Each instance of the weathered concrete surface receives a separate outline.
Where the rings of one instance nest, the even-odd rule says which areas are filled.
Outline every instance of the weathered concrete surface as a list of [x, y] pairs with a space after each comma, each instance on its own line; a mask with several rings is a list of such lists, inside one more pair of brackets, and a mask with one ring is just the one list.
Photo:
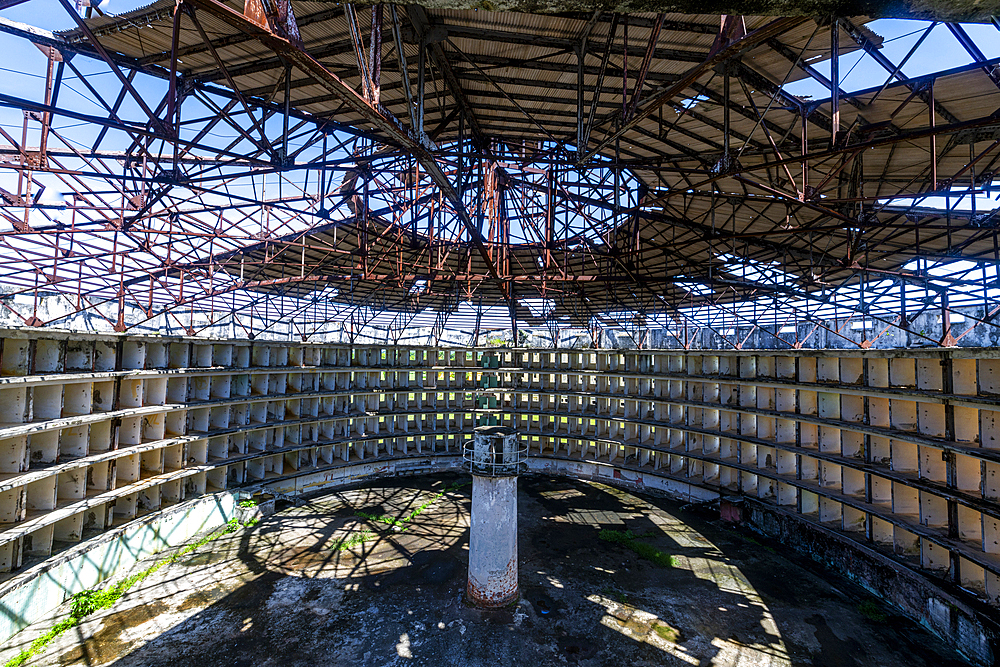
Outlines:
[[[171, 667], [292, 667], [320, 665], [463, 665], [685, 666], [954, 667], [964, 664], [927, 631], [887, 610], [885, 620], [873, 620], [880, 609], [846, 580], [830, 578], [808, 561], [790, 561], [770, 548], [676, 504], [594, 484], [530, 476], [519, 478], [521, 601], [513, 608], [485, 613], [463, 604], [471, 487], [444, 494], [400, 531], [356, 518], [355, 511], [404, 517], [461, 477], [450, 475], [407, 480], [324, 496], [303, 507], [281, 511], [252, 528], [225, 537], [156, 573], [127, 595], [116, 608], [59, 639], [35, 664]], [[629, 530], [677, 560], [674, 568], [657, 567], [620, 545], [598, 540], [599, 528]], [[343, 552], [332, 546], [366, 527], [378, 537]], [[21, 646], [48, 627], [38, 627], [15, 638]], [[16, 646], [0, 654], [0, 661], [8, 660]]]
[[518, 593], [517, 477], [487, 477], [474, 475], [472, 484], [471, 527], [469, 542], [469, 554], [467, 594], [470, 601], [479, 607], [490, 608], [502, 607], [513, 602]]

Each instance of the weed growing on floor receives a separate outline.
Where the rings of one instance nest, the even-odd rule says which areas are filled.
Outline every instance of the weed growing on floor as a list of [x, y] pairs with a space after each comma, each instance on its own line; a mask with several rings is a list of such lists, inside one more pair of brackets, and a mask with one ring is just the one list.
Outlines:
[[659, 550], [647, 543], [638, 540], [644, 536], [637, 536], [630, 531], [620, 531], [608, 529], [602, 529], [597, 537], [604, 541], [621, 544], [641, 557], [663, 567], [676, 567], [676, 561], [673, 556]]
[[256, 507], [258, 503], [252, 499], [238, 501], [237, 506], [241, 508], [251, 508]]
[[464, 482], [446, 488], [437, 494], [404, 517], [400, 518], [391, 517], [387, 515], [376, 515], [360, 511], [355, 511], [355, 516], [378, 523], [383, 523], [395, 528], [399, 528], [399, 532], [407, 530], [409, 526], [403, 527], [422, 513], [446, 493], [459, 489], [470, 484], [472, 482]]
[[236, 518], [229, 520], [224, 529], [210, 534], [187, 546], [179, 551], [141, 571], [132, 575], [105, 589], [88, 589], [73, 595], [70, 613], [68, 617], [58, 623], [45, 634], [35, 639], [29, 647], [7, 662], [3, 667], [21, 667], [27, 663], [29, 659], [41, 652], [51, 641], [66, 631], [80, 624], [88, 616], [98, 611], [112, 607], [128, 590], [162, 568], [175, 562], [200, 547], [217, 538], [234, 532], [241, 527]]
[[863, 600], [858, 606], [858, 611], [867, 619], [874, 622], [881, 623], [885, 621], [887, 617], [878, 604], [871, 600]]
[[[471, 480], [447, 487], [404, 517], [403, 518], [391, 517], [387, 515], [376, 515], [359, 510], [355, 512], [355, 516], [372, 522], [386, 524], [398, 532], [403, 532], [409, 528], [408, 524], [446, 493], [457, 490], [471, 484]], [[366, 529], [337, 542], [332, 548], [339, 551], [346, 551], [351, 548], [376, 537], [373, 531]]]
[[368, 530], [364, 530], [359, 533], [357, 533], [337, 542], [333, 548], [339, 551], [346, 551], [364, 542], [375, 538], [375, 532]]

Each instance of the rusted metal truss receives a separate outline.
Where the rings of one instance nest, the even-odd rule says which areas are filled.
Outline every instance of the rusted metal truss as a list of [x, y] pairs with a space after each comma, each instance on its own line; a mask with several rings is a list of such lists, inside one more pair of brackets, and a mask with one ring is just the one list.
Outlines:
[[[0, 129], [0, 319], [26, 325], [170, 330], [243, 336], [380, 336], [399, 343], [419, 334], [435, 344], [456, 332], [477, 339], [487, 329], [535, 329], [559, 345], [575, 330], [595, 344], [608, 329], [643, 347], [659, 329], [670, 343], [689, 347], [710, 331], [716, 344], [741, 348], [756, 331], [771, 346], [802, 347], [819, 333], [862, 348], [900, 330], [911, 344], [949, 345], [987, 340], [1000, 324], [1000, 214], [982, 207], [1000, 168], [1000, 63], [987, 57], [961, 24], [928, 24], [911, 53], [947, 30], [970, 56], [966, 67], [914, 77], [882, 53], [880, 38], [854, 18], [821, 25], [810, 19], [730, 16], [674, 22], [662, 14], [533, 17], [500, 29], [476, 17], [412, 7], [341, 5], [307, 15], [292, 0], [246, 0], [242, 13], [220, 0], [165, 0], [120, 17], [82, 16], [69, 0], [61, 0], [70, 30], [57, 34], [0, 19], [0, 31], [35, 44], [44, 58], [38, 95], [28, 98], [0, 85], [0, 106], [21, 130]], [[845, 87], [838, 64], [849, 50], [885, 69], [885, 84], [863, 91]], [[805, 77], [828, 91], [826, 98], [806, 99], [790, 93], [787, 84]], [[510, 44], [515, 56], [498, 56], [489, 44]], [[939, 331], [914, 323], [937, 315]], [[829, 76], [816, 68], [831, 59]]]

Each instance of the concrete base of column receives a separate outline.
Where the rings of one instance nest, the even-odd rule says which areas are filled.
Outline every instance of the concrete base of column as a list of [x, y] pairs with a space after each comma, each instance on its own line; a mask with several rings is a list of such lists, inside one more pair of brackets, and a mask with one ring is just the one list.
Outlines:
[[473, 604], [480, 607], [493, 608], [506, 606], [518, 598], [517, 534], [517, 477], [486, 477], [473, 475], [467, 599]]

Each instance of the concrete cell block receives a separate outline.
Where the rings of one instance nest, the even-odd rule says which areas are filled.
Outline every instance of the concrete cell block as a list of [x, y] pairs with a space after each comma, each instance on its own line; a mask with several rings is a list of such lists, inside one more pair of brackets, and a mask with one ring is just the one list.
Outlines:
[[891, 464], [892, 470], [900, 472], [906, 472], [917, 471], [919, 465], [917, 445], [907, 442], [895, 439], [890, 440], [891, 456]]
[[841, 396], [840, 417], [842, 420], [859, 424], [864, 422], [864, 397], [859, 395], [853, 395], [845, 394]]
[[30, 341], [6, 338], [2, 342], [2, 354], [0, 354], [0, 375], [5, 376], [24, 376], [29, 374], [29, 361]]
[[884, 388], [889, 386], [889, 367], [888, 360], [884, 358], [869, 358], [866, 360], [868, 372], [868, 385], [872, 387], [880, 387]]
[[22, 562], [22, 554], [21, 550], [22, 544], [22, 539], [16, 539], [0, 545], [0, 572], [9, 572], [20, 567]]
[[137, 369], [142, 369], [145, 367], [146, 345], [144, 341], [132, 340], [127, 340], [122, 344], [121, 361], [121, 368], [126, 370]]
[[946, 482], [946, 464], [943, 458], [941, 450], [935, 448], [918, 446], [919, 456], [919, 476], [924, 479], [940, 482]]
[[13, 523], [24, 520], [27, 508], [26, 505], [27, 500], [25, 487], [20, 486], [0, 492], [0, 524], [6, 524]]
[[901, 357], [897, 358], [893, 358], [889, 360], [889, 383], [892, 388], [912, 388], [916, 386], [916, 364], [914, 358]]
[[983, 463], [980, 459], [961, 454], [955, 454], [956, 479], [957, 487], [962, 490], [972, 492], [977, 495], [982, 492], [982, 483]]
[[96, 382], [93, 384], [92, 395], [93, 400], [92, 409], [93, 412], [109, 411], [114, 409], [115, 399], [115, 387], [114, 382]]
[[830, 498], [821, 496], [819, 502], [819, 520], [824, 523], [842, 524], [842, 512], [843, 504]]
[[786, 506], [797, 506], [798, 490], [795, 486], [781, 482], [777, 482], [777, 501], [779, 505]]
[[85, 425], [71, 428], [61, 429], [59, 436], [59, 442], [60, 460], [65, 460], [70, 458], [87, 456], [89, 449], [89, 434], [90, 430], [89, 426]]
[[941, 571], [948, 570], [950, 563], [950, 554], [947, 548], [925, 538], [921, 538], [921, 565], [924, 569]]
[[60, 504], [66, 502], [70, 502], [84, 498], [86, 494], [86, 468], [78, 468], [62, 473], [57, 476], [57, 498]]
[[66, 343], [65, 358], [65, 369], [67, 372], [78, 371], [90, 371], [93, 367], [94, 345], [93, 341], [71, 340]]
[[74, 383], [65, 385], [63, 393], [63, 398], [62, 417], [86, 415], [90, 413], [93, 407], [93, 384], [88, 382], [82, 383]]
[[919, 558], [921, 553], [919, 537], [913, 533], [899, 526], [894, 526], [893, 532], [894, 548], [895, 553], [899, 555], [908, 557]]
[[9, 388], [7, 389], [0, 389], [0, 423], [5, 424], [16, 424], [23, 423], [27, 416], [27, 407], [28, 403], [27, 390], [24, 388]]
[[828, 383], [837, 383], [840, 379], [840, 359], [836, 357], [821, 357], [816, 360], [816, 381]]
[[48, 556], [52, 553], [53, 530], [53, 525], [48, 525], [40, 528], [27, 535], [23, 539], [23, 556], [39, 558], [43, 558]]
[[947, 502], [944, 498], [928, 492], [919, 491], [920, 513], [920, 524], [929, 527], [947, 527], [948, 523], [948, 511]]
[[800, 479], [810, 481], [808, 480], [815, 481], [818, 485], [819, 479], [819, 461], [815, 458], [802, 455], [799, 459], [799, 475]]
[[163, 369], [168, 367], [168, 350], [169, 344], [165, 343], [151, 342], [146, 344], [146, 357], [144, 367], [147, 369]]
[[917, 490], [899, 482], [892, 482], [892, 512], [895, 514], [904, 515], [914, 519], [918, 519], [920, 508], [918, 494]]
[[980, 443], [982, 447], [990, 449], [1000, 449], [1000, 411], [981, 409], [979, 410], [980, 424]]
[[816, 515], [818, 518], [819, 508], [819, 496], [813, 492], [805, 490], [800, 490], [799, 494], [800, 498], [800, 512], [804, 515]]
[[168, 367], [174, 369], [187, 368], [189, 365], [190, 344], [185, 342], [178, 342], [174, 343], [170, 343], [168, 348], [167, 361]]
[[977, 549], [982, 549], [983, 530], [982, 529], [982, 516], [981, 512], [961, 504], [958, 504], [958, 533], [960, 538], [964, 541], [972, 543]]
[[843, 509], [843, 529], [847, 531], [859, 533], [865, 533], [867, 525], [867, 513], [850, 506], [844, 504]]
[[34, 466], [55, 463], [58, 461], [59, 451], [59, 430], [52, 430], [33, 433], [28, 436], [29, 458], [29, 465]]
[[945, 437], [945, 406], [940, 404], [923, 402], [919, 403], [918, 418], [919, 431], [923, 435], [940, 438]]
[[56, 476], [44, 478], [38, 481], [29, 483], [26, 487], [26, 506], [28, 510], [45, 511], [55, 509], [57, 499]]
[[91, 423], [89, 431], [89, 436], [88, 451], [91, 455], [103, 452], [108, 451], [117, 447], [117, 429], [112, 430], [112, 424], [108, 421], [102, 421]]
[[842, 480], [843, 493], [864, 499], [866, 491], [866, 476], [864, 472], [847, 467], [842, 467]]
[[38, 374], [47, 373], [61, 373], [64, 369], [64, 345], [62, 341], [49, 339], [41, 339], [36, 341], [34, 357], [34, 373]]
[[951, 363], [952, 367], [952, 384], [954, 393], [962, 395], [976, 395], [978, 390], [977, 385], [977, 359], [953, 359]]
[[840, 465], [826, 461], [821, 461], [820, 466], [820, 477], [819, 482], [822, 487], [840, 491], [842, 487], [842, 468]]
[[871, 453], [871, 462], [876, 465], [890, 466], [891, 462], [891, 439], [879, 436], [869, 436], [869, 449]]
[[94, 348], [94, 360], [93, 369], [96, 371], [111, 371], [116, 369], [117, 361], [117, 354], [115, 344], [107, 341], [95, 341]]
[[894, 529], [893, 524], [878, 517], [872, 515], [872, 539], [877, 544], [891, 547], [894, 543]]
[[979, 417], [977, 408], [973, 408], [958, 406], [954, 406], [954, 436], [956, 441], [970, 443], [979, 443]]
[[143, 405], [149, 406], [154, 405], [162, 405], [166, 402], [167, 394], [167, 380], [163, 378], [143, 380], [142, 393]]
[[118, 431], [118, 442], [120, 446], [140, 445], [142, 441], [142, 424], [143, 418], [138, 416], [122, 418]]
[[27, 436], [17, 436], [10, 438], [0, 439], [0, 473], [20, 473], [28, 470], [29, 462], [27, 442]]
[[140, 453], [140, 474], [144, 477], [156, 475], [162, 473], [164, 469], [163, 463], [164, 449], [156, 449]]
[[1000, 554], [1000, 520], [987, 515], [983, 515], [982, 528], [983, 526], [983, 551], [990, 554]]
[[819, 426], [819, 441], [818, 443], [820, 451], [839, 454], [842, 449], [841, 430], [837, 428], [826, 426]]
[[864, 376], [864, 359], [860, 357], [842, 357], [840, 361], [839, 381], [843, 384], [859, 385], [863, 384]]
[[116, 467], [116, 482], [117, 486], [122, 486], [134, 482], [139, 481], [141, 473], [140, 470], [140, 454], [133, 454], [121, 457], [115, 459]]
[[984, 597], [987, 595], [985, 571], [983, 567], [961, 556], [959, 560], [960, 582], [961, 586], [969, 590], [973, 591], [977, 594]]
[[57, 419], [62, 416], [63, 399], [62, 392], [63, 386], [60, 384], [37, 386], [32, 389], [32, 417], [33, 421]]
[[916, 361], [916, 371], [917, 387], [922, 390], [929, 391], [941, 391], [943, 387], [943, 366], [941, 360], [936, 358], [918, 358]]
[[890, 399], [890, 423], [893, 429], [904, 431], [915, 431], [918, 429], [917, 416], [917, 405], [915, 401], [898, 399]]
[[136, 501], [138, 510], [142, 512], [151, 512], [160, 509], [161, 503], [160, 490], [160, 486], [153, 486], [138, 492]]
[[114, 482], [112, 462], [103, 461], [94, 464], [86, 469], [86, 489], [88, 494], [98, 494], [113, 490], [114, 486]]

